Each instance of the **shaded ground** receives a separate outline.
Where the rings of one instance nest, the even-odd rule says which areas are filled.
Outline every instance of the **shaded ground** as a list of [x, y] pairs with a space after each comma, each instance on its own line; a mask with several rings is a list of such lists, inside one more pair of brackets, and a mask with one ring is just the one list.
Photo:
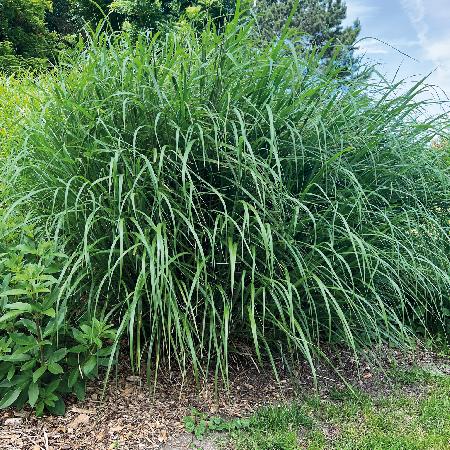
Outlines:
[[[251, 449], [251, 444], [241, 445], [247, 431], [235, 432], [232, 445], [226, 434], [214, 434], [196, 443], [191, 435], [184, 432], [183, 419], [194, 407], [208, 415], [229, 418], [249, 416], [261, 406], [271, 404], [289, 404], [300, 398], [311, 397], [314, 391], [310, 371], [306, 366], [300, 365], [289, 378], [285, 373], [278, 384], [269, 370], [260, 372], [253, 367], [236, 363], [234, 372], [230, 377], [230, 392], [219, 389], [216, 395], [213, 381], [196, 387], [194, 383], [183, 382], [179, 374], [175, 373], [160, 379], [154, 395], [150, 395], [146, 385], [139, 377], [124, 374], [110, 384], [104, 402], [99, 401], [102, 387], [101, 383], [89, 385], [87, 401], [68, 405], [66, 416], [36, 419], [29, 411], [17, 412], [9, 410], [0, 414], [0, 449], [58, 450], [63, 449], [150, 449], [179, 450], [196, 447], [211, 450], [219, 448], [232, 448], [237, 444]], [[392, 394], [402, 379], [402, 393], [418, 398], [427, 394], [427, 386], [417, 380], [409, 368], [417, 365], [424, 368], [427, 373], [435, 373], [445, 378], [450, 376], [450, 364], [448, 359], [425, 352], [400, 357], [397, 353], [383, 351], [383, 368], [364, 363], [358, 366], [351, 355], [343, 352], [333, 358], [333, 364], [339, 367], [343, 375], [351, 380], [356, 391], [372, 398], [385, 398]], [[349, 396], [349, 389], [332, 369], [320, 366], [317, 375], [320, 388], [320, 401], [337, 402]], [[327, 415], [335, 406], [327, 404], [319, 405], [325, 415], [315, 421], [321, 433], [308, 438], [311, 443], [316, 439], [317, 448], [334, 448], [325, 446], [341, 438], [341, 431], [333, 418], [340, 416]], [[347, 434], [358, 433], [352, 421], [345, 430]], [[368, 356], [365, 361], [374, 361], [373, 356]], [[302, 448], [310, 448], [305, 440]], [[303, 432], [300, 426], [297, 434]], [[448, 413], [442, 411], [443, 418]], [[281, 364], [279, 372], [283, 375]]]

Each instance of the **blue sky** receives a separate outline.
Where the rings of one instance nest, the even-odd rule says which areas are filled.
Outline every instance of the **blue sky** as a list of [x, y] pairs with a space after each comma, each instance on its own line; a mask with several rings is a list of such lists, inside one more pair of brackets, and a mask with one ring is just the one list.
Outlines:
[[[440, 87], [450, 98], [450, 0], [346, 0], [347, 8], [347, 23], [358, 17], [361, 21], [362, 27], [361, 37], [371, 36], [386, 42], [414, 59], [409, 58], [390, 47], [373, 39], [365, 39], [359, 43], [359, 52], [365, 54], [366, 58], [380, 63], [379, 70], [392, 79], [398, 70], [397, 78], [405, 78], [410, 77], [414, 79], [432, 72], [429, 82]], [[433, 94], [445, 98], [441, 90]]]

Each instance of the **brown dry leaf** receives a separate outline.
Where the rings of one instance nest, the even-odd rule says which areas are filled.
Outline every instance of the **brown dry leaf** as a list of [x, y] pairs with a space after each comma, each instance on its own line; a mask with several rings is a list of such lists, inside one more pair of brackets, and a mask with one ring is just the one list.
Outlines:
[[8, 426], [15, 427], [19, 425], [21, 425], [23, 419], [18, 417], [12, 417], [14, 418], [9, 418], [5, 420], [4, 424]]
[[128, 397], [132, 395], [134, 391], [134, 387], [129, 385], [128, 385], [121, 391], [121, 395], [125, 397]]
[[90, 415], [94, 415], [96, 414], [96, 410], [92, 409], [85, 409], [74, 407], [73, 407], [69, 410], [75, 413], [82, 414]]
[[211, 404], [210, 411], [210, 412], [214, 414], [217, 413], [218, 409], [218, 405], [217, 404], [213, 404], [212, 406]]
[[158, 438], [159, 442], [166, 442], [167, 440], [167, 432], [166, 430], [162, 430], [159, 434]]
[[127, 381], [132, 382], [138, 382], [142, 379], [138, 376], [128, 376], [126, 379]]
[[89, 416], [86, 414], [81, 414], [75, 418], [68, 426], [69, 431], [71, 429], [73, 430], [77, 428], [81, 425], [86, 424], [89, 422]]
[[105, 439], [105, 435], [104, 431], [102, 431], [96, 435], [97, 442], [98, 441], [103, 441]]

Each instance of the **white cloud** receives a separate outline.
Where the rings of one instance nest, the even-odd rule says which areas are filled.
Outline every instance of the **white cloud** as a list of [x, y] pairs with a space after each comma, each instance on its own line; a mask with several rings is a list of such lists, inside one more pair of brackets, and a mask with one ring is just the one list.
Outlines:
[[363, 20], [368, 18], [375, 14], [379, 7], [367, 4], [365, 0], [350, 0], [346, 2], [347, 10], [347, 16], [344, 24], [351, 24], [357, 19]]
[[426, 9], [423, 0], [401, 0], [401, 4], [407, 13], [410, 19], [413, 24], [421, 24], [425, 18]]
[[420, 41], [419, 40], [415, 40], [404, 38], [402, 39], [396, 39], [391, 42], [390, 40], [390, 45], [397, 48], [401, 50], [407, 47], [416, 47], [420, 45]]
[[386, 54], [390, 51], [389, 47], [385, 45], [381, 42], [372, 38], [366, 38], [358, 41], [357, 46], [360, 53], [369, 55], [382, 54]]
[[427, 47], [424, 49], [428, 58], [434, 61], [441, 61], [450, 60], [450, 35], [445, 37], [441, 37], [435, 41], [429, 40]]
[[[409, 18], [410, 21], [416, 32], [423, 58], [431, 62], [435, 70], [430, 79], [430, 83], [435, 83], [450, 96], [450, 35], [444, 36], [433, 33], [432, 37], [430, 31], [428, 8], [432, 5], [427, 4], [422, 0], [401, 0], [402, 5]], [[441, 7], [445, 9], [445, 6], [442, 1]], [[438, 5], [434, 4], [433, 9]]]

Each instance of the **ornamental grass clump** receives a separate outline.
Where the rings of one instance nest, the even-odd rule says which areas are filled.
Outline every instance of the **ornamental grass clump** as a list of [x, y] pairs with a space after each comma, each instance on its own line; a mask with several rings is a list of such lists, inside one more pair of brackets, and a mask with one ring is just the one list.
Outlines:
[[156, 371], [161, 364], [173, 364], [200, 377], [212, 372], [218, 378], [227, 379], [229, 355], [252, 347], [256, 360], [274, 365], [277, 355], [305, 357], [313, 368], [324, 343], [338, 343], [354, 350], [384, 342], [397, 346], [412, 344], [416, 327], [444, 330], [450, 289], [449, 263], [450, 243], [448, 216], [450, 185], [449, 168], [429, 143], [441, 128], [440, 120], [417, 121], [422, 105], [417, 96], [425, 87], [421, 83], [399, 94], [399, 87], [366, 77], [345, 78], [333, 57], [325, 63], [321, 51], [299, 52], [294, 36], [276, 41], [263, 48], [254, 39], [251, 25], [240, 26], [235, 18], [220, 35], [210, 28], [198, 34], [185, 29], [162, 35], [130, 37], [98, 33], [55, 74], [38, 111], [26, 123], [21, 148], [10, 157], [6, 170], [9, 189], [9, 212], [21, 211], [45, 237], [56, 242], [67, 256], [58, 291], [69, 309], [114, 317], [119, 327], [118, 336], [127, 336], [132, 367]]

